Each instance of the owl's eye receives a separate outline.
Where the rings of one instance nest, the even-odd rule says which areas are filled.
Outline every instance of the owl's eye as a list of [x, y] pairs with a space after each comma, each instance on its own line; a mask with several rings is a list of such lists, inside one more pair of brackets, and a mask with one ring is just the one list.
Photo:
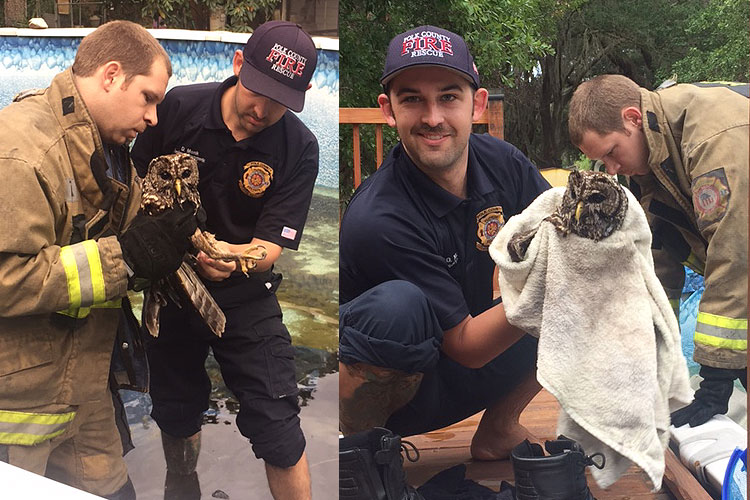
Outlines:
[[188, 168], [181, 173], [181, 177], [184, 179], [185, 179], [191, 176], [191, 172]]
[[170, 173], [166, 171], [162, 171], [159, 175], [164, 180], [170, 180], [172, 177]]
[[605, 196], [603, 194], [599, 193], [594, 193], [590, 195], [589, 195], [586, 200], [589, 203], [600, 203], [604, 201], [605, 200]]

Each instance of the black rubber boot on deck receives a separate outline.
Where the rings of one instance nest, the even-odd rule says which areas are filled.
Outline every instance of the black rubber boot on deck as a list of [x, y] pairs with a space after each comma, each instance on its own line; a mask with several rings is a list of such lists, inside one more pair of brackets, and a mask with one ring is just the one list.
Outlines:
[[401, 452], [402, 444], [399, 436], [386, 429], [377, 427], [370, 430], [339, 439], [339, 500], [423, 500], [422, 496], [412, 487], [406, 484]]
[[[595, 500], [587, 485], [585, 473], [585, 466], [593, 465], [600, 469], [604, 467], [604, 457], [600, 452], [588, 457], [578, 443], [561, 435], [555, 441], [546, 441], [545, 447], [550, 455], [546, 457], [540, 445], [526, 440], [514, 448], [510, 454], [514, 472], [517, 500]], [[597, 456], [601, 457], [601, 466], [591, 459]]]

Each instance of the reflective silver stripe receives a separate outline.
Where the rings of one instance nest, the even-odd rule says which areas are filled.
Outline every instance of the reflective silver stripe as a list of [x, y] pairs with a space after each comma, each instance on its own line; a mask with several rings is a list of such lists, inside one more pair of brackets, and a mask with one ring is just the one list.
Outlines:
[[84, 244], [80, 243], [69, 247], [73, 254], [78, 272], [78, 278], [80, 285], [80, 296], [81, 294], [80, 306], [85, 307], [92, 305], [94, 302], [94, 295], [91, 272], [88, 256]]
[[700, 321], [697, 322], [696, 330], [705, 335], [724, 339], [735, 340], [746, 340], [747, 329], [733, 329], [710, 325]]
[[52, 433], [58, 430], [63, 429], [67, 426], [67, 422], [65, 423], [50, 425], [46, 424], [24, 423], [18, 423], [0, 422], [0, 433], [12, 433], [42, 436]]
[[32, 413], [13, 411], [0, 411], [0, 444], [10, 444], [31, 446], [43, 442], [63, 433], [71, 420], [75, 417], [75, 412], [56, 414]]

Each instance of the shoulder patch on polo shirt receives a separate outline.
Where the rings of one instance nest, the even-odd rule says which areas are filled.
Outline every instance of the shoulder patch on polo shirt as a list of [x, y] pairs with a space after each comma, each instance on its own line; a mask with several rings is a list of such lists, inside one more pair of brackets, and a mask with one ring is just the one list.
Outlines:
[[284, 226], [281, 232], [281, 236], [287, 239], [293, 240], [295, 239], [297, 234], [297, 230], [286, 226]]
[[273, 178], [273, 169], [267, 164], [257, 161], [252, 161], [243, 166], [244, 172], [239, 182], [239, 186], [241, 191], [248, 196], [255, 198], [261, 197], [270, 185]]
[[697, 226], [702, 230], [708, 226], [722, 219], [726, 213], [731, 193], [726, 176], [724, 168], [718, 168], [700, 176], [694, 179], [691, 186], [693, 206], [697, 217]]
[[476, 215], [477, 227], [477, 235], [479, 240], [476, 244], [476, 248], [481, 251], [487, 251], [493, 240], [505, 223], [503, 215], [503, 210], [501, 206], [494, 206], [483, 210]]

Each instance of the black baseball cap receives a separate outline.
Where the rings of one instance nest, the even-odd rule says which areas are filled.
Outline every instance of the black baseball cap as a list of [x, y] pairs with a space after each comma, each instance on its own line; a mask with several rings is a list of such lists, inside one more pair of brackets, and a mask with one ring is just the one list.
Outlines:
[[252, 91], [278, 102], [296, 112], [303, 111], [305, 92], [313, 74], [317, 63], [317, 52], [311, 37], [299, 25], [284, 21], [269, 21], [256, 28], [243, 49], [243, 62], [240, 72], [239, 78], [243, 86]]
[[420, 26], [400, 34], [393, 38], [389, 45], [383, 74], [379, 83], [384, 86], [402, 70], [419, 65], [443, 66], [457, 72], [466, 78], [476, 88], [480, 87], [479, 75], [476, 66], [463, 38], [456, 34], [438, 27], [430, 26]]

